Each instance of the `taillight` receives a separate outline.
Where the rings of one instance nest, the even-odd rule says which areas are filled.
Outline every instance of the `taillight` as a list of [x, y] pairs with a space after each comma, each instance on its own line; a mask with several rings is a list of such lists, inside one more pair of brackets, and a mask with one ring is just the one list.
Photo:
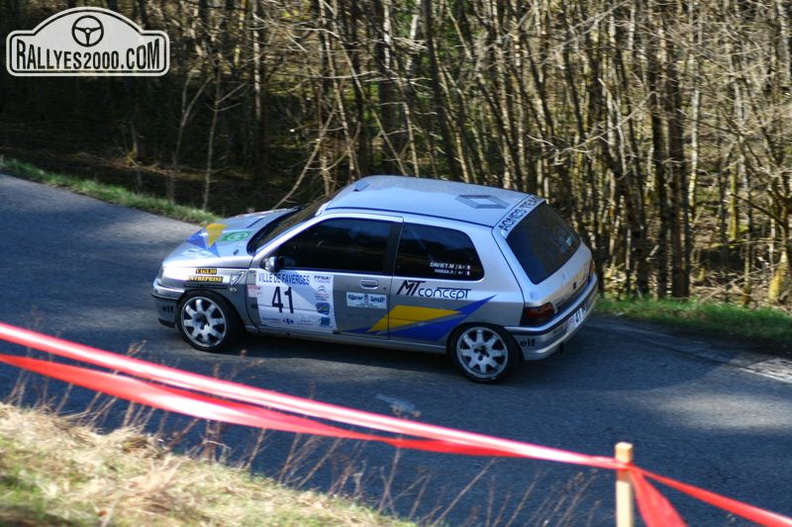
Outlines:
[[520, 326], [534, 327], [543, 325], [554, 317], [555, 313], [555, 309], [551, 303], [547, 303], [538, 307], [526, 307], [523, 309], [523, 313]]
[[589, 272], [589, 276], [588, 274], [589, 280], [595, 273], [595, 263], [593, 259], [593, 257], [590, 261]]

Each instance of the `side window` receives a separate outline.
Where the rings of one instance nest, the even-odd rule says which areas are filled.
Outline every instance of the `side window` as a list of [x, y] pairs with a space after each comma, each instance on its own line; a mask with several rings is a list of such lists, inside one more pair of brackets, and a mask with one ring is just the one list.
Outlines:
[[454, 280], [479, 280], [485, 275], [481, 262], [474, 246], [467, 234], [452, 229], [412, 224], [404, 224], [397, 255], [396, 274], [400, 276]]
[[284, 243], [278, 251], [278, 256], [282, 258], [282, 268], [287, 269], [303, 269], [384, 274], [387, 246], [391, 230], [391, 222], [354, 219], [331, 219], [313, 226]]

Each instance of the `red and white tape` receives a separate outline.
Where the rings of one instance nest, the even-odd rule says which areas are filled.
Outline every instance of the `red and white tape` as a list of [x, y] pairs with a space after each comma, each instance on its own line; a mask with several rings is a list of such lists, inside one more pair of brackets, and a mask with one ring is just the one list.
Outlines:
[[[792, 527], [791, 518], [740, 502], [697, 487], [655, 474], [632, 464], [627, 464], [610, 457], [593, 456], [390, 417], [296, 397], [196, 374], [101, 350], [5, 324], [0, 322], [0, 339], [55, 355], [102, 367], [118, 373], [111, 373], [24, 357], [0, 354], [1, 362], [114, 396], [160, 409], [200, 418], [259, 428], [356, 440], [381, 442], [397, 447], [452, 454], [530, 458], [605, 469], [630, 471], [641, 516], [648, 527], [673, 527], [686, 525], [671, 503], [648, 481], [654, 480], [721, 509], [768, 527]], [[395, 437], [357, 432], [322, 422], [315, 419], [350, 425], [413, 438]]]

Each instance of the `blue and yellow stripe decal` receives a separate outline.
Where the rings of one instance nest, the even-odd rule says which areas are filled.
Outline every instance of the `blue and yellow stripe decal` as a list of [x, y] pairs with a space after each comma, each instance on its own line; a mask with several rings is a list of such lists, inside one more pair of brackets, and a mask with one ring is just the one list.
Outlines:
[[353, 332], [375, 335], [381, 335], [389, 333], [392, 337], [431, 341], [436, 341], [441, 339], [463, 321], [493, 298], [492, 296], [482, 300], [470, 303], [458, 309], [444, 309], [403, 305], [396, 305], [376, 323], [369, 328], [362, 328]]
[[216, 223], [213, 223], [208, 225], [191, 236], [186, 242], [197, 246], [202, 249], [209, 251], [218, 256], [220, 255], [216, 243], [225, 230], [228, 225]]

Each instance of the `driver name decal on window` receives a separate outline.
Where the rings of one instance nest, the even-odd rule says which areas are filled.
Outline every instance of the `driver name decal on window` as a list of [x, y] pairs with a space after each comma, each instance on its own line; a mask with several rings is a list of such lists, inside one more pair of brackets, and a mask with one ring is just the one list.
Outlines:
[[432, 272], [438, 275], [443, 275], [455, 277], [469, 277], [472, 273], [472, 265], [466, 264], [443, 262], [430, 262], [430, 268]]
[[274, 274], [262, 270], [257, 273], [255, 293], [262, 323], [267, 326], [300, 329], [323, 332], [332, 332], [336, 327], [332, 293], [333, 287], [333, 276], [329, 274], [303, 271], [282, 271]]

